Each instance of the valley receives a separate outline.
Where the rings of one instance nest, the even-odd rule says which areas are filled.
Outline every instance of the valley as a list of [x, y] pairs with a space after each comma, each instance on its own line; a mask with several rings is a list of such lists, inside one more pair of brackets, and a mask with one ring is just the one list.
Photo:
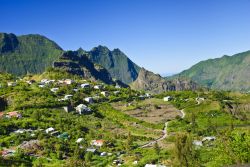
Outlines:
[[[121, 87], [117, 85], [107, 85], [94, 80], [87, 80], [75, 75], [61, 71], [55, 68], [40, 75], [32, 75], [26, 76], [20, 80], [9, 74], [1, 74], [1, 86], [0, 91], [1, 103], [5, 105], [1, 113], [0, 145], [1, 151], [0, 165], [5, 166], [19, 165], [28, 166], [115, 166], [144, 166], [148, 164], [161, 164], [167, 166], [178, 166], [182, 161], [181, 157], [186, 157], [188, 161], [182, 163], [211, 166], [231, 164], [235, 162], [247, 163], [249, 159], [249, 136], [250, 115], [247, 107], [250, 100], [250, 94], [204, 91], [170, 91], [157, 94], [152, 94]], [[193, 153], [180, 150], [186, 147]], [[216, 139], [205, 141], [209, 136]], [[78, 109], [82, 103], [81, 115]], [[225, 149], [233, 154], [226, 154]], [[177, 142], [184, 139], [184, 143]], [[94, 101], [89, 101], [90, 97]], [[240, 138], [240, 142], [236, 139]]]

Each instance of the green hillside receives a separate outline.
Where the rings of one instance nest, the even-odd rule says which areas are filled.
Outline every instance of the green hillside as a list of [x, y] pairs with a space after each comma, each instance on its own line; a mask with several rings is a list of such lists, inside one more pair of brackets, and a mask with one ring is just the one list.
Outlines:
[[[24, 75], [28, 73], [33, 73], [35, 74], [44, 72], [46, 68], [52, 66], [53, 62], [58, 59], [63, 51], [56, 43], [49, 39], [43, 36], [39, 35], [27, 35], [17, 36], [13, 34], [0, 33], [0, 72], [6, 72], [14, 74], [20, 76]], [[120, 80], [125, 83], [130, 83], [137, 78], [140, 67], [131, 61], [123, 52], [118, 49], [111, 51], [106, 47], [102, 46], [97, 46], [99, 47], [94, 47], [90, 52], [79, 49], [78, 52], [87, 54], [92, 62], [96, 64], [99, 64], [105, 68], [106, 68], [113, 78]]]
[[140, 67], [138, 66], [129, 59], [123, 52], [118, 49], [114, 49], [113, 51], [110, 51], [107, 47], [103, 46], [97, 46], [99, 47], [94, 47], [91, 51], [87, 52], [89, 53], [89, 57], [93, 62], [101, 65], [108, 70], [112, 77], [122, 81], [122, 82], [126, 83], [130, 83], [134, 81], [137, 77], [140, 69]]
[[186, 70], [175, 76], [187, 77], [204, 86], [206, 86], [213, 89], [232, 90], [243, 91], [249, 91], [250, 89], [250, 51], [245, 52], [241, 53], [231, 56], [226, 56], [226, 55], [220, 58], [205, 60], [207, 61], [202, 61], [193, 66], [189, 69]]
[[0, 71], [2, 71], [18, 75], [23, 75], [29, 73], [40, 73], [44, 71], [46, 67], [51, 66], [53, 61], [61, 54], [63, 50], [54, 42], [43, 36], [39, 35], [29, 35], [17, 36], [13, 34], [0, 33]]

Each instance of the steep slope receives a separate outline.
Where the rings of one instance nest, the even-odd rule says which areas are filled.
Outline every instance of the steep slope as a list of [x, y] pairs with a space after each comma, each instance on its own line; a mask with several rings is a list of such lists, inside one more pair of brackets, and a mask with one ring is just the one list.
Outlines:
[[51, 66], [53, 61], [58, 58], [58, 56], [62, 53], [62, 49], [54, 42], [43, 36], [39, 35], [29, 35], [17, 36], [13, 34], [0, 33], [0, 72], [2, 71], [18, 75], [23, 75], [29, 73], [40, 73], [44, 71], [46, 67]]
[[198, 63], [190, 68], [191, 69], [186, 70], [175, 76], [187, 77], [204, 86], [206, 86], [213, 89], [232, 90], [245, 91], [249, 91], [250, 89], [250, 51], [245, 52], [241, 53], [231, 56], [224, 56], [220, 58], [206, 60]]
[[92, 50], [88, 52], [90, 60], [93, 62], [101, 65], [108, 70], [112, 77], [122, 81], [122, 82], [127, 83], [127, 84], [132, 82], [137, 78], [140, 68], [139, 66], [138, 66], [129, 59], [123, 52], [118, 49], [113, 49], [115, 50], [111, 51], [106, 47], [102, 46], [99, 46], [92, 49]]
[[54, 68], [59, 68], [64, 70], [72, 74], [81, 76], [82, 77], [93, 80], [99, 80], [107, 84], [113, 84], [112, 78], [108, 71], [99, 65], [95, 64], [92, 63], [88, 58], [86, 54], [80, 54], [76, 51], [67, 51], [60, 56], [58, 61], [54, 62]]
[[156, 93], [160, 93], [166, 91], [173, 91], [178, 90], [176, 91], [183, 90], [194, 90], [198, 88], [197, 84], [193, 82], [190, 80], [186, 80], [177, 78], [173, 80], [167, 80], [163, 78], [158, 74], [154, 74], [153, 72], [148, 71], [143, 68], [142, 67], [137, 78], [132, 84], [131, 82], [131, 87], [132, 89], [149, 91], [149, 92]]

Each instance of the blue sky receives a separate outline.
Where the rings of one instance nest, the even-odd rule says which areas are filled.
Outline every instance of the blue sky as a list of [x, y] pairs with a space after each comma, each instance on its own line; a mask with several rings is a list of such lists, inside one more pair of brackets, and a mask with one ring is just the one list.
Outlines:
[[0, 27], [0, 32], [11, 32], [18, 35], [35, 33], [44, 35], [58, 43], [65, 50], [74, 50], [80, 47], [84, 49], [89, 50], [95, 46], [100, 45], [104, 45], [112, 49], [119, 48], [133, 60], [137, 64], [157, 73], [163, 74], [176, 73], [188, 68], [199, 61], [211, 58], [220, 57], [225, 54], [230, 55], [250, 49], [250, 0], [0, 0], [0, 12], [1, 16]]

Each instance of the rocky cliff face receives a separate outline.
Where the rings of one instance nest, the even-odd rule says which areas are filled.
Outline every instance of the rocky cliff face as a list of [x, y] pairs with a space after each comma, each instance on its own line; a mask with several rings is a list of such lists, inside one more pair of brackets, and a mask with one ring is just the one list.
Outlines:
[[197, 84], [193, 82], [190, 80], [179, 79], [169, 80], [162, 78], [159, 74], [155, 74], [152, 72], [148, 71], [143, 68], [141, 68], [138, 77], [131, 85], [131, 87], [132, 89], [149, 91], [149, 92], [154, 93], [160, 93], [166, 91], [170, 91], [189, 90], [194, 90], [198, 88]]
[[60, 56], [58, 61], [54, 62], [54, 68], [58, 68], [63, 69], [68, 72], [72, 74], [81, 76], [88, 79], [95, 80], [99, 80], [107, 84], [114, 84], [114, 83], [111, 76], [108, 71], [99, 65], [93, 64], [88, 58], [86, 54], [80, 54], [76, 51], [68, 51], [66, 52], [65, 52]]

